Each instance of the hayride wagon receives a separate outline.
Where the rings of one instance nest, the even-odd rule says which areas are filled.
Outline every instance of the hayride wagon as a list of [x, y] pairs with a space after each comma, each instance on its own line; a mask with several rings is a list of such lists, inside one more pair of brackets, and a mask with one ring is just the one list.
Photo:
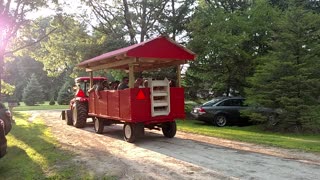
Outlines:
[[[184, 90], [181, 86], [180, 65], [185, 64], [187, 60], [195, 60], [195, 54], [189, 50], [183, 47], [167, 37], [161, 36], [156, 38], [137, 44], [100, 55], [91, 59], [81, 62], [78, 67], [87, 69], [85, 70], [90, 73], [91, 80], [90, 86], [93, 87], [93, 72], [98, 70], [107, 69], [112, 69], [125, 70], [129, 75], [129, 88], [122, 90], [106, 90], [100, 91], [100, 98], [98, 98], [94, 92], [89, 92], [88, 111], [88, 116], [94, 117], [94, 128], [96, 133], [103, 133], [104, 125], [113, 124], [124, 124], [123, 129], [124, 139], [128, 142], [133, 142], [138, 137], [144, 134], [144, 128], [162, 130], [165, 137], [171, 138], [175, 136], [176, 132], [176, 126], [175, 119], [185, 118], [184, 105]], [[148, 77], [148, 86], [141, 88], [134, 88], [135, 74], [137, 72], [159, 69], [174, 66], [178, 67], [176, 87], [170, 87], [168, 79], [156, 80]], [[77, 121], [75, 116], [73, 121]]]

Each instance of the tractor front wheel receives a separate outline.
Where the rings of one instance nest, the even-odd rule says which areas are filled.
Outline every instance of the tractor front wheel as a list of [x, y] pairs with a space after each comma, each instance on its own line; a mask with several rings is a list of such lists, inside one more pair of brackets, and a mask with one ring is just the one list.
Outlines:
[[65, 113], [66, 124], [69, 125], [73, 125], [72, 111], [70, 110], [66, 110]]
[[84, 128], [86, 123], [87, 115], [87, 109], [86, 104], [82, 103], [78, 101], [76, 101], [73, 109], [73, 118], [72, 116], [73, 120], [73, 125], [77, 128]]

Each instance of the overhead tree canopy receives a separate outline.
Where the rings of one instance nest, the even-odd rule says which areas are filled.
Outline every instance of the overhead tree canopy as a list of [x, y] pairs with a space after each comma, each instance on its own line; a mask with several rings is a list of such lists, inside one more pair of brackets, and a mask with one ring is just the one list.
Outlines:
[[[9, 0], [5, 1], [0, 1], [0, 80], [2, 79], [2, 76], [4, 64], [4, 58], [7, 53], [7, 49], [10, 44], [9, 44], [13, 37], [17, 35], [18, 30], [29, 22], [27, 18], [26, 19], [26, 15], [37, 10], [38, 8], [46, 6], [47, 2], [48, 1], [42, 0], [35, 0], [31, 1], [27, 0], [14, 1]], [[0, 93], [1, 95], [2, 89], [2, 81], [0, 81]], [[1, 100], [1, 96], [0, 95], [0, 100]]]
[[128, 36], [129, 38], [130, 44], [134, 44], [138, 42], [142, 42], [146, 40], [159, 35], [160, 34], [168, 34], [174, 39], [179, 34], [184, 31], [183, 27], [187, 24], [191, 16], [195, 0], [151, 0], [153, 1], [143, 0], [136, 1], [130, 0], [115, 1], [99, 0], [90, 1], [88, 0], [83, 0], [92, 10], [94, 17], [96, 17], [99, 23], [98, 26], [93, 25], [94, 28], [107, 34], [115, 34], [119, 37]]

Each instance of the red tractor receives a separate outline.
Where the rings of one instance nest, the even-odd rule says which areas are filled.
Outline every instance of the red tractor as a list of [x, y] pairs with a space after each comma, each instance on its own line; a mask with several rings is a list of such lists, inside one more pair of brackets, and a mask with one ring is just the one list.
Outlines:
[[[75, 86], [74, 88], [75, 94], [74, 98], [70, 101], [70, 109], [63, 111], [62, 112], [62, 120], [66, 120], [67, 125], [72, 125], [78, 128], [82, 128], [85, 126], [87, 118], [89, 118], [88, 111], [88, 100], [89, 102], [88, 90], [90, 86], [90, 77], [79, 77], [75, 79]], [[103, 81], [107, 80], [107, 78], [103, 77], [93, 77], [93, 84], [99, 83]]]

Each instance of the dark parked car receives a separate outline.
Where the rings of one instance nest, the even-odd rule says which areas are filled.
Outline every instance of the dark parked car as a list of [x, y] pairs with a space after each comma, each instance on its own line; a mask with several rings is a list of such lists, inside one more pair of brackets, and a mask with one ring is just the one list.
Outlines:
[[10, 111], [7, 109], [5, 107], [1, 102], [0, 104], [0, 158], [1, 158], [6, 154], [7, 150], [7, 141], [5, 136], [9, 133], [12, 127], [12, 117]]
[[216, 98], [201, 105], [193, 108], [191, 114], [198, 120], [206, 122], [211, 123], [217, 126], [222, 127], [228, 124], [242, 124], [247, 123], [249, 122], [249, 118], [245, 116], [241, 116], [241, 112], [239, 111], [246, 110], [251, 110], [249, 109], [263, 111], [267, 113], [273, 114], [272, 110], [265, 108], [255, 109], [244, 104], [245, 98], [239, 97], [222, 97], [220, 98]]

